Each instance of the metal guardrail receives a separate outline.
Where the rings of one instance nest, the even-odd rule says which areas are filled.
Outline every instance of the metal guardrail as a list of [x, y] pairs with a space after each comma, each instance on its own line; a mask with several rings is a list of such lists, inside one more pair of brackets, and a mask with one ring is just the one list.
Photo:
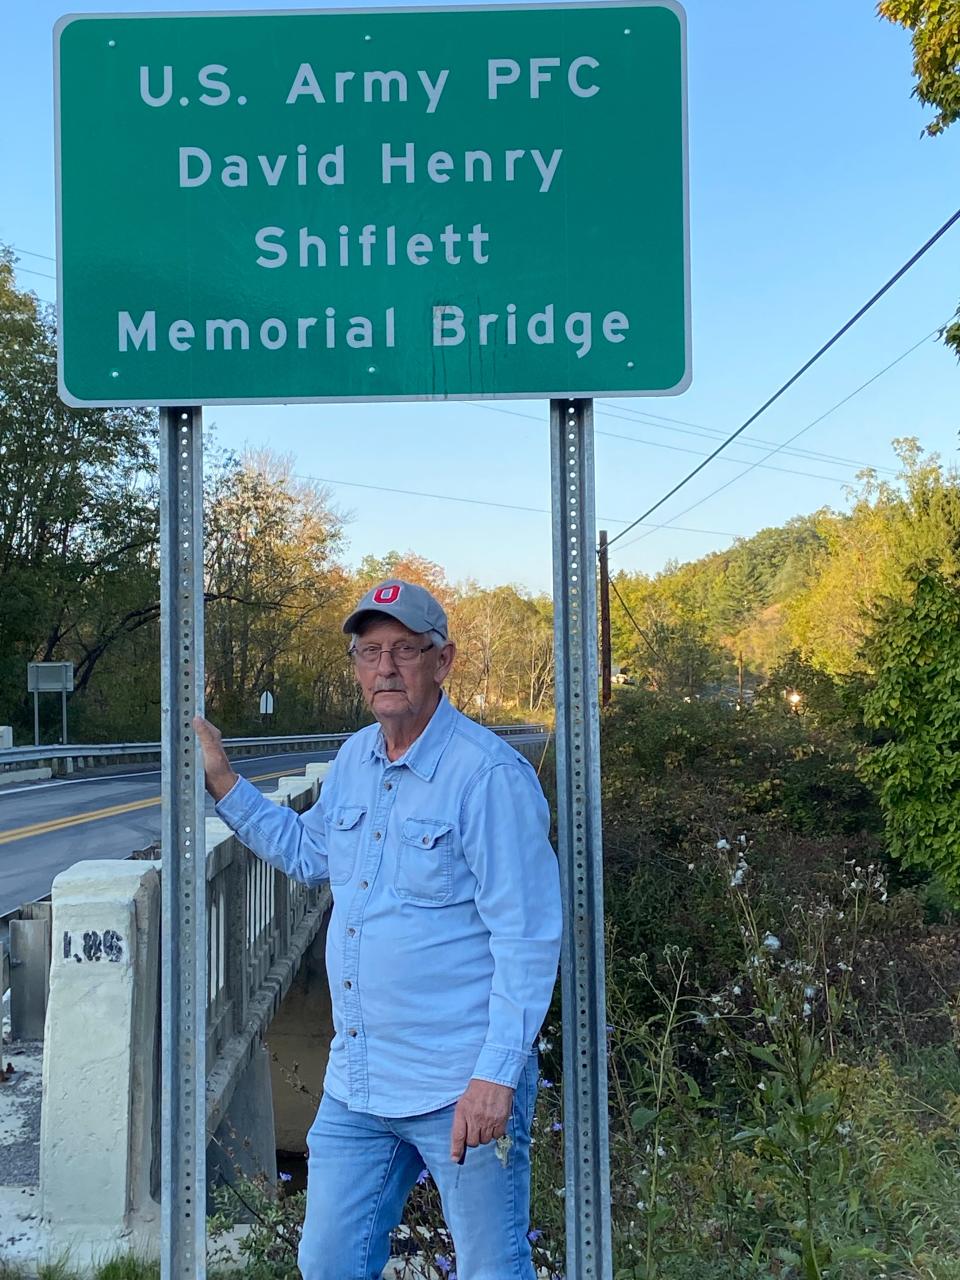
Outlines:
[[[90, 762], [89, 767], [96, 761], [107, 763], [114, 759], [160, 757], [161, 743], [146, 743], [78, 744], [18, 747], [0, 750], [0, 771], [31, 763], [56, 765], [60, 762]], [[350, 737], [351, 733], [246, 737], [224, 739], [224, 745], [232, 755], [241, 756], [262, 748], [268, 752], [299, 747], [327, 749], [339, 746]], [[519, 725], [489, 725], [490, 730], [505, 738], [545, 734], [547, 730], [544, 724], [523, 724]], [[72, 772], [75, 766], [70, 763], [65, 771]]]

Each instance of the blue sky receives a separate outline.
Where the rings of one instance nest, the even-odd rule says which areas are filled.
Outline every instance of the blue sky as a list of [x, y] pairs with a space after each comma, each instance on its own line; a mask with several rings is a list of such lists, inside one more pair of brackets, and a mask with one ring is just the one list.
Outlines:
[[[913, 101], [909, 36], [876, 18], [870, 0], [688, 0], [693, 360], [693, 386], [681, 397], [597, 402], [597, 522], [613, 535], [676, 483], [726, 433], [740, 424], [960, 205], [960, 126], [936, 141], [920, 136], [927, 113]], [[349, 513], [347, 560], [408, 548], [442, 564], [451, 578], [550, 589], [548, 405], [526, 400], [514, 403], [217, 407], [206, 411], [221, 443], [239, 450], [245, 444], [293, 453], [297, 472], [328, 480], [337, 506]], [[892, 466], [891, 439], [911, 434], [952, 462], [957, 447], [959, 370], [950, 352], [931, 339], [791, 446], [828, 458], [779, 454], [748, 474], [712, 498], [706, 496], [764, 453], [748, 446], [730, 448], [740, 467], [719, 458], [652, 518], [678, 527], [634, 531], [615, 549], [614, 566], [655, 572], [669, 559], [689, 560], [801, 512], [842, 505], [856, 465]], [[63, 12], [104, 12], [104, 4], [30, 2], [5, 6], [0, 18], [5, 64], [0, 90], [0, 239], [21, 251], [19, 284], [53, 301], [52, 271], [55, 246], [51, 31]], [[951, 317], [960, 298], [960, 230], [958, 225], [791, 391], [749, 431], [748, 438], [779, 445]], [[118, 5], [119, 11], [190, 11], [317, 8], [317, 4], [152, 3]], [[387, 493], [359, 485], [471, 498], [472, 504]], [[523, 511], [477, 505], [480, 500], [541, 510]]]

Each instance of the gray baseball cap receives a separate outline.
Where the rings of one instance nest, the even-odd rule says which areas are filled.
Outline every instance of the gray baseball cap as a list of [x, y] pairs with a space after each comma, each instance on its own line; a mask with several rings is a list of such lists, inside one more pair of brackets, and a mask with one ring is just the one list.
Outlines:
[[357, 633], [370, 615], [381, 614], [394, 618], [414, 633], [421, 634], [432, 631], [437, 632], [444, 640], [448, 640], [448, 622], [444, 611], [433, 595], [423, 587], [397, 579], [389, 579], [372, 588], [362, 599], [343, 624], [342, 631], [351, 634]]

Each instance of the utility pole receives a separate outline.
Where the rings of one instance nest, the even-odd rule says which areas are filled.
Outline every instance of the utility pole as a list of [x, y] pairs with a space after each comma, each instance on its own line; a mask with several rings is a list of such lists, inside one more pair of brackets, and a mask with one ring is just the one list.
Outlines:
[[738, 656], [738, 710], [743, 709], [743, 654], [741, 649]]
[[608, 531], [600, 530], [599, 536], [600, 596], [601, 634], [600, 644], [601, 662], [601, 702], [604, 707], [610, 703], [612, 692], [612, 669], [608, 551]]

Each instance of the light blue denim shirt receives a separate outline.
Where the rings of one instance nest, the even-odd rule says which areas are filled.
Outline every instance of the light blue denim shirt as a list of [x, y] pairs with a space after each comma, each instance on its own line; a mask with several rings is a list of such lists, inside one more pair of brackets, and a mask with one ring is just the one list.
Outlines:
[[548, 839], [548, 808], [533, 767], [506, 742], [458, 712], [443, 695], [426, 729], [398, 761], [389, 762], [378, 725], [363, 728], [342, 746], [325, 780], [318, 803], [302, 816], [269, 801], [248, 781], [241, 779], [216, 807], [221, 817], [256, 855], [310, 886], [329, 880], [334, 900], [325, 953], [335, 1029], [323, 1088], [352, 1109], [390, 1117], [422, 1114], [456, 1101], [472, 1076], [515, 1087], [547, 1012], [560, 958], [561, 914], [558, 863]]

